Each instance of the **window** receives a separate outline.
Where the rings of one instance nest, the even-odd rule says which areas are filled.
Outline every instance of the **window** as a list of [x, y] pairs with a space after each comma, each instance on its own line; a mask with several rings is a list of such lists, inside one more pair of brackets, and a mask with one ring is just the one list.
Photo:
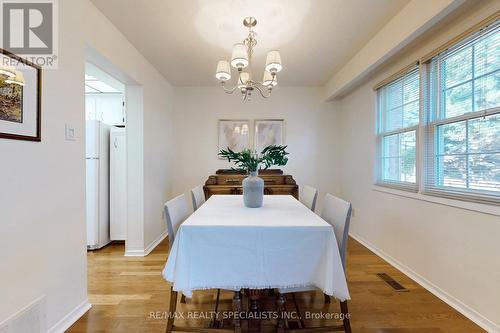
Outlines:
[[400, 187], [406, 189], [416, 190], [416, 160], [417, 132], [419, 121], [419, 109], [420, 105], [419, 98], [419, 75], [418, 68], [414, 66], [409, 71], [381, 87], [377, 90], [378, 98], [378, 170], [377, 183], [381, 185]]
[[425, 170], [425, 192], [469, 199], [492, 201], [500, 201], [500, 28], [498, 24], [482, 31], [431, 59], [425, 66], [427, 70], [426, 99], [427, 103], [425, 135], [426, 139]]

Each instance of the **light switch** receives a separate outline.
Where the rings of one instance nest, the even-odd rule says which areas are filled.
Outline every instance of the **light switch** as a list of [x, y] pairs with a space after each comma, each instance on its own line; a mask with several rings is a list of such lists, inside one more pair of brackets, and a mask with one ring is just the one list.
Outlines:
[[66, 141], [74, 141], [76, 140], [76, 136], [75, 129], [74, 127], [67, 123], [65, 125], [65, 137]]

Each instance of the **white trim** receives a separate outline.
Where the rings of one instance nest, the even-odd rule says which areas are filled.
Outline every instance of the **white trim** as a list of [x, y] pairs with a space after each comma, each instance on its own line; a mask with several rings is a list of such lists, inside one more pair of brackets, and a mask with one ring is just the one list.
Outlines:
[[154, 250], [167, 236], [167, 232], [165, 229], [165, 231], [156, 238], [158, 239], [156, 239], [148, 245], [144, 251], [145, 252], [144, 256], [146, 256]]
[[129, 257], [143, 257], [145, 252], [143, 251], [145, 250], [126, 250], [124, 256]]
[[379, 181], [373, 184], [373, 185], [377, 187], [379, 187], [409, 192], [416, 193], [418, 192], [418, 188], [417, 184], [402, 182], [387, 182]]
[[[376, 96], [376, 151], [375, 184], [417, 192], [418, 190], [418, 175], [420, 170], [418, 164], [419, 144], [421, 140], [419, 135], [421, 107], [422, 103], [421, 94], [421, 82], [420, 67], [418, 61], [403, 75], [396, 78], [377, 89]], [[383, 179], [383, 166], [385, 158], [384, 153], [384, 139], [389, 136], [411, 133], [415, 132], [415, 146], [416, 150], [415, 155], [415, 183], [403, 181], [392, 181]], [[409, 78], [418, 81], [418, 98], [409, 102], [401, 101], [402, 115], [404, 119], [404, 106], [418, 101], [418, 113], [419, 117], [418, 121], [415, 125], [389, 130], [384, 130], [385, 120], [388, 112], [398, 107], [388, 108], [387, 105], [388, 99], [386, 95], [386, 91], [387, 87], [397, 82], [401, 83], [401, 89], [404, 89], [404, 82]], [[399, 156], [388, 156], [391, 157], [401, 157]], [[416, 76], [416, 79], [411, 77]]]
[[[443, 119], [434, 120], [427, 125], [436, 126], [444, 125], [457, 122], [461, 122], [466, 120], [470, 120], [494, 115], [500, 113], [500, 107], [493, 107], [493, 108], [482, 110], [466, 113], [462, 115], [457, 116]], [[500, 71], [498, 68], [495, 72]], [[489, 73], [485, 75], [489, 75], [493, 73]], [[436, 116], [433, 117], [436, 118]]]
[[477, 212], [496, 216], [500, 216], [500, 206], [494, 205], [490, 205], [472, 202], [451, 199], [442, 197], [427, 195], [420, 193], [418, 193], [380, 186], [374, 185], [372, 188], [372, 190], [379, 192], [405, 197], [417, 200], [425, 201], [437, 204], [454, 207]]
[[500, 326], [485, 317], [475, 310], [459, 300], [417, 273], [410, 268], [357, 234], [351, 232], [349, 235], [354, 239], [396, 268], [418, 284], [430, 292], [453, 308], [488, 332], [493, 333], [500, 333]]
[[153, 241], [143, 250], [126, 250], [124, 256], [131, 257], [142, 257], [146, 256], [154, 250], [167, 236], [167, 231], [165, 230]]
[[81, 303], [69, 313], [47, 331], [47, 333], [64, 333], [68, 329], [79, 319], [93, 306], [88, 302], [88, 299], [86, 299]]

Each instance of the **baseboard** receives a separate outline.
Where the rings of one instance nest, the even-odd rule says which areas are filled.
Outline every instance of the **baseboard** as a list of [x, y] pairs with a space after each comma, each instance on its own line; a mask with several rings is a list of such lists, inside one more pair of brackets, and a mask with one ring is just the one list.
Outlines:
[[143, 250], [126, 250], [125, 252], [125, 256], [130, 257], [135, 257], [139, 256], [141, 257], [146, 256], [156, 248], [167, 236], [167, 232], [166, 230], [161, 234], [153, 241]]
[[399, 270], [418, 284], [452, 307], [466, 317], [488, 332], [493, 333], [500, 333], [500, 326], [485, 317], [478, 312], [454, 297], [434, 284], [388, 254], [360, 236], [352, 232], [348, 234], [354, 239], [366, 247], [380, 257]]
[[148, 245], [144, 251], [145, 252], [144, 256], [146, 256], [154, 250], [167, 236], [167, 231], [165, 230], [164, 232], [157, 237], [157, 239], [156, 239]]
[[90, 309], [92, 305], [88, 302], [88, 298], [74, 309], [64, 317], [51, 328], [46, 332], [51, 333], [63, 333], [70, 327]]
[[144, 250], [126, 250], [124, 256], [129, 257], [143, 257], [145, 252]]

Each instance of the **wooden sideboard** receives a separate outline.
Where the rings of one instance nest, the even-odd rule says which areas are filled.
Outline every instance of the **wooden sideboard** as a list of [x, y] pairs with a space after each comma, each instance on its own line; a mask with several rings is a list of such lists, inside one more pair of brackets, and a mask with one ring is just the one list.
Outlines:
[[[248, 175], [238, 171], [221, 169], [216, 171], [216, 175], [211, 175], [206, 181], [204, 187], [205, 198], [207, 199], [212, 195], [216, 194], [229, 195], [233, 195], [242, 194], [242, 182]], [[282, 170], [277, 169], [259, 170], [259, 175], [264, 181], [265, 186], [264, 191], [264, 195], [292, 195], [298, 199], [298, 186], [291, 175], [284, 175]]]

